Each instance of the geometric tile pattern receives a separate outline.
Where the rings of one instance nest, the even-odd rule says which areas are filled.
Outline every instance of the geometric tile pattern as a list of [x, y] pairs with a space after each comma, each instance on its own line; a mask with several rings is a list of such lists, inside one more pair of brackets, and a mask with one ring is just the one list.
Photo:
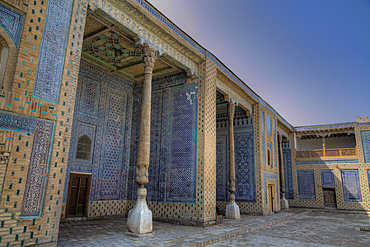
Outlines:
[[359, 179], [359, 171], [356, 169], [346, 169], [341, 171], [343, 188], [344, 201], [347, 202], [361, 202], [362, 200], [361, 189]]
[[333, 170], [321, 170], [321, 185], [324, 186], [335, 186], [335, 183]]
[[284, 149], [283, 147], [283, 156], [284, 170], [286, 197], [286, 199], [294, 199], [293, 179], [292, 172], [291, 150], [292, 149]]
[[298, 190], [299, 200], [311, 200], [315, 201], [316, 200], [315, 187], [314, 170], [297, 170]]
[[[187, 202], [191, 203], [195, 202], [196, 168], [196, 144], [195, 140], [196, 136], [197, 96], [196, 84], [179, 85], [179, 80], [182, 80], [182, 84], [186, 83], [186, 78], [185, 74], [181, 74], [176, 78], [172, 78], [171, 82], [175, 83], [177, 86], [164, 89], [152, 93], [151, 122], [150, 154], [149, 177], [149, 183], [144, 186], [147, 188], [147, 201], [175, 202]], [[134, 95], [135, 102], [133, 112], [135, 125], [132, 129], [131, 152], [128, 186], [128, 200], [136, 200], [137, 185], [135, 182], [137, 142], [138, 138], [140, 117], [140, 95]], [[166, 80], [155, 80], [152, 88], [161, 89], [158, 85], [162, 85], [170, 86]]]
[[[242, 117], [242, 118], [234, 118], [234, 138], [235, 168], [235, 173], [236, 177], [235, 180], [236, 186], [235, 199], [239, 202], [256, 202], [255, 172], [254, 157], [253, 118]], [[229, 167], [227, 162], [229, 157], [228, 150], [228, 121], [222, 120], [217, 121], [216, 169], [216, 201], [228, 201], [229, 194], [228, 189], [229, 182], [228, 173]]]
[[266, 115], [266, 130], [267, 134], [271, 136], [272, 135], [271, 122], [271, 118], [267, 113]]
[[4, 28], [13, 40], [16, 46], [18, 46], [18, 44], [22, 27], [24, 16], [19, 12], [7, 6], [0, 2], [0, 26]]
[[321, 174], [322, 186], [335, 186], [335, 183], [333, 170], [321, 170]]
[[222, 135], [217, 132], [216, 153], [216, 201], [228, 201], [228, 183], [229, 179], [228, 170], [228, 135]]
[[361, 131], [362, 146], [363, 146], [364, 157], [365, 163], [370, 163], [370, 131]]
[[34, 139], [31, 157], [23, 200], [21, 216], [30, 217], [40, 216], [40, 215], [47, 175], [49, 161], [49, 157], [51, 148], [54, 129], [54, 123], [51, 121], [39, 119], [31, 117], [26, 117], [22, 115], [7, 113], [9, 112], [0, 111], [0, 129], [11, 130], [34, 134]]
[[[127, 170], [129, 162], [129, 147], [132, 107], [132, 87], [130, 83], [116, 76], [109, 74], [94, 66], [85, 62], [81, 62], [80, 72], [77, 91], [70, 146], [68, 163], [64, 188], [63, 201], [67, 201], [70, 172], [77, 172], [92, 173], [90, 194], [89, 201], [101, 200], [117, 200], [126, 198]], [[76, 159], [77, 141], [82, 135], [88, 135], [92, 142], [89, 160]]]
[[261, 125], [262, 141], [262, 150], [263, 164], [266, 164], [266, 150], [265, 133], [265, 123], [264, 125], [265, 118], [265, 114], [261, 109]]
[[81, 98], [80, 108], [79, 108], [81, 113], [84, 113], [90, 115], [96, 116], [98, 112], [98, 108], [100, 97], [100, 84], [97, 82], [87, 77], [86, 77], [84, 81], [83, 86]]
[[59, 93], [65, 54], [67, 37], [68, 37], [69, 25], [71, 12], [72, 0], [49, 0], [41, 45], [40, 49], [38, 67], [36, 77], [34, 84], [33, 97], [57, 103], [59, 98]]
[[277, 156], [278, 152], [277, 145], [277, 134], [275, 132], [275, 120], [272, 120], [273, 135], [274, 139], [274, 152], [275, 160], [274, 158], [275, 166], [276, 168], [278, 163]]

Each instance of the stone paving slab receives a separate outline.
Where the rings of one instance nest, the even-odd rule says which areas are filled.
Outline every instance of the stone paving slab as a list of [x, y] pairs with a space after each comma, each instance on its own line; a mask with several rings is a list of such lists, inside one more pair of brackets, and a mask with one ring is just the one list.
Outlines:
[[331, 212], [315, 210], [306, 214], [273, 226], [267, 227], [213, 244], [210, 246], [226, 246], [230, 247], [237, 246], [290, 246], [294, 247], [299, 246], [349, 246], [353, 247], [358, 246], [370, 246], [370, 232], [359, 231], [360, 227], [370, 227], [370, 220], [369, 215], [363, 213], [358, 214], [336, 211]]
[[286, 221], [301, 216], [310, 212], [310, 210], [304, 209], [289, 209], [276, 214], [265, 216], [258, 216], [242, 215], [240, 220], [223, 219], [223, 222], [215, 226], [206, 228], [190, 226], [185, 226], [159, 222], [153, 222], [153, 226], [154, 236], [140, 239], [124, 235], [127, 230], [126, 218], [120, 217], [108, 220], [83, 221], [79, 222], [67, 222], [60, 225], [58, 242], [58, 246], [74, 246], [78, 247], [87, 246], [202, 246], [234, 237], [247, 232], [256, 230]]

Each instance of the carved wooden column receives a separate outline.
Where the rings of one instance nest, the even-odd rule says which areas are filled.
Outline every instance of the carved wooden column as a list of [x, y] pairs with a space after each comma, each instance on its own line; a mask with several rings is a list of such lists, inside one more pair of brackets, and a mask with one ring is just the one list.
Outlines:
[[282, 146], [282, 135], [278, 133], [279, 149], [280, 163], [281, 185], [282, 198], [281, 199], [281, 210], [290, 208], [287, 200], [285, 196], [285, 182], [284, 165], [283, 155]]
[[234, 140], [234, 120], [235, 108], [235, 104], [231, 102], [228, 105], [229, 130], [229, 134], [228, 132], [229, 138], [229, 193], [230, 191], [229, 199], [230, 199], [229, 203], [226, 208], [226, 218], [236, 219], [240, 219], [240, 211], [238, 206], [235, 202], [235, 197], [234, 192], [236, 191], [235, 180], [235, 173]]
[[150, 159], [150, 134], [151, 112], [151, 99], [152, 77], [152, 73], [157, 54], [156, 50], [154, 48], [150, 48], [147, 44], [144, 44], [143, 52], [144, 66], [144, 80], [142, 96], [141, 114], [140, 123], [136, 167], [136, 178], [135, 180], [139, 187], [137, 191], [137, 201], [133, 209], [131, 209], [128, 215], [127, 225], [131, 234], [146, 235], [150, 236], [154, 234], [152, 231], [152, 213], [147, 206], [146, 201], [147, 190], [143, 186], [149, 182], [148, 175], [148, 170]]

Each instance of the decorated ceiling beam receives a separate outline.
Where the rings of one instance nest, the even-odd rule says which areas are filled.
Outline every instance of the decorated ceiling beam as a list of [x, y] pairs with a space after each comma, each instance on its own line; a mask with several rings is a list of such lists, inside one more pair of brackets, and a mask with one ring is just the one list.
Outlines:
[[156, 34], [151, 31], [146, 27], [145, 28], [145, 23], [141, 23], [132, 16], [121, 9], [117, 7], [107, 0], [89, 0], [89, 4], [92, 10], [100, 9], [101, 10], [119, 23], [133, 32], [137, 35], [140, 39], [141, 44], [147, 43], [149, 47], [156, 49], [160, 55], [166, 54], [184, 66], [189, 69], [190, 73], [195, 76], [198, 76], [197, 65], [196, 63], [177, 50], [172, 46], [162, 39]]
[[227, 100], [232, 102], [237, 103], [237, 105], [246, 111], [250, 113], [254, 112], [253, 111], [252, 105], [231, 88], [230, 89], [229, 85], [217, 78], [216, 80], [216, 84], [217, 90], [221, 92]]

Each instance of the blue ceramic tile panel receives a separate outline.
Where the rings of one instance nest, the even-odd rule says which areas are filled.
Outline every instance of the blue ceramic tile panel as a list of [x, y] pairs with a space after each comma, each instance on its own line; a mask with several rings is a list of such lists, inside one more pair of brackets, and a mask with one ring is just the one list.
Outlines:
[[197, 91], [195, 83], [187, 86], [174, 88], [172, 90], [172, 96], [170, 99], [170, 105], [171, 109], [169, 119], [170, 126], [169, 129], [171, 134], [169, 140], [169, 160], [170, 168], [167, 174], [168, 178], [167, 183], [167, 200], [177, 202], [195, 202], [196, 168], [195, 166], [196, 162], [196, 143], [197, 95]]
[[275, 132], [275, 120], [272, 120], [272, 124], [273, 130], [272, 132], [274, 137], [274, 147], [275, 153], [274, 151], [275, 160], [274, 158], [275, 166], [276, 168], [278, 163], [277, 155], [278, 151], [277, 144], [277, 136]]
[[[264, 188], [265, 200], [265, 204], [268, 204], [267, 193], [267, 178], [275, 180], [275, 184], [277, 184], [277, 177], [276, 173], [265, 172], [264, 170], [263, 174], [264, 180]], [[278, 195], [279, 193], [277, 191], [277, 187], [279, 186], [275, 186], [275, 188]]]
[[297, 170], [298, 190], [299, 200], [311, 200], [315, 201], [316, 199], [315, 189], [314, 170]]
[[[236, 201], [243, 202], [255, 202], [256, 195], [255, 184], [254, 150], [253, 125], [253, 119], [242, 115], [234, 118], [234, 124], [235, 161], [236, 185], [236, 191], [235, 193]], [[228, 173], [229, 167], [228, 160], [229, 156], [228, 149], [228, 120], [224, 120], [222, 116], [217, 123], [216, 161], [216, 201], [228, 201], [229, 197], [228, 187], [229, 189], [229, 180]]]
[[148, 170], [149, 176], [149, 181], [146, 186], [147, 190], [147, 200], [154, 201], [158, 201], [159, 197], [159, 179], [160, 167], [159, 163], [160, 155], [161, 133], [162, 114], [162, 92], [160, 91], [152, 94], [151, 119], [151, 127], [150, 132], [151, 130], [150, 149], [150, 165]]
[[228, 144], [227, 139], [228, 141], [228, 136], [226, 135], [220, 136], [222, 135], [217, 135], [216, 150], [216, 200], [219, 201], [228, 201], [228, 193], [229, 195], [228, 188], [229, 179], [228, 176]]
[[322, 186], [335, 186], [335, 183], [333, 170], [321, 170], [321, 176]]
[[[42, 175], [47, 174], [50, 152], [52, 144], [52, 140], [54, 131], [54, 123], [51, 121], [43, 120], [16, 114], [12, 114], [8, 112], [0, 111], [0, 129], [12, 130], [31, 134], [34, 134], [34, 138], [28, 173], [26, 182], [21, 214], [22, 217], [35, 217], [40, 216], [42, 205], [44, 190], [47, 176], [39, 176]], [[15, 160], [11, 160], [8, 162], [16, 164], [16, 159]]]
[[265, 115], [263, 111], [261, 111], [261, 124], [262, 140], [262, 152], [263, 160], [263, 164], [266, 164], [266, 149], [265, 145], [266, 147], [265, 138], [265, 132], [264, 123]]
[[104, 132], [102, 154], [99, 173], [99, 182], [98, 187], [100, 191], [100, 199], [105, 200], [116, 200], [120, 199], [120, 181], [122, 169], [124, 145], [124, 125], [126, 116], [126, 103], [127, 95], [125, 94], [119, 93], [109, 87], [106, 109], [105, 112], [106, 112], [104, 124]]
[[361, 131], [361, 135], [363, 150], [364, 155], [365, 163], [370, 163], [370, 131]]
[[89, 78], [85, 78], [84, 82], [83, 83], [83, 87], [82, 91], [80, 107], [79, 109], [81, 113], [83, 113], [94, 116], [97, 116], [100, 97], [100, 84], [97, 82]]
[[[111, 74], [106, 73], [99, 68], [82, 61], [81, 65], [75, 105], [76, 110], [74, 114], [68, 163], [63, 198], [63, 202], [67, 200], [70, 172], [84, 172], [92, 174], [91, 188], [89, 200], [113, 200], [126, 199], [127, 171], [129, 163], [129, 155], [130, 147], [132, 106], [133, 104], [131, 83]], [[86, 134], [92, 141], [92, 149], [89, 160], [76, 159], [77, 142], [79, 137]]]
[[266, 115], [266, 130], [267, 134], [271, 136], [272, 135], [271, 122], [271, 118], [267, 113]]
[[283, 154], [284, 172], [285, 183], [286, 195], [286, 199], [294, 199], [293, 182], [292, 173], [291, 154], [291, 150], [289, 149], [283, 149]]
[[14, 42], [16, 46], [18, 46], [21, 30], [22, 32], [22, 28], [24, 17], [24, 15], [17, 11], [0, 2], [0, 24], [3, 29], [7, 32]]
[[255, 178], [254, 155], [254, 143], [253, 132], [245, 132], [239, 133], [235, 133], [235, 156], [236, 190], [235, 195], [236, 201], [245, 202], [255, 202], [256, 198], [255, 183]]
[[362, 200], [361, 190], [360, 186], [359, 177], [359, 173], [357, 169], [352, 169], [354, 170], [343, 170], [341, 171], [342, 179], [343, 190], [344, 200], [346, 202], [361, 202]]
[[67, 41], [72, 4], [74, 0], [49, 0], [41, 45], [40, 49], [38, 66], [34, 84], [33, 97], [57, 103], [59, 98], [60, 83], [63, 69], [66, 46], [66, 41]]
[[[196, 84], [183, 85], [186, 83], [186, 75], [182, 73], [175, 76], [168, 77], [168, 76], [153, 80], [153, 90], [157, 90], [152, 93], [151, 130], [151, 146], [149, 172], [149, 182], [146, 186], [148, 194], [147, 201], [188, 202], [190, 203], [195, 202], [196, 148], [196, 111], [197, 93]], [[134, 95], [135, 102], [133, 112], [134, 122], [138, 124], [132, 125], [131, 155], [128, 184], [128, 199], [136, 200], [137, 185], [135, 183], [135, 175], [136, 157], [140, 118], [140, 95]], [[141, 93], [142, 87], [141, 82], [133, 88], [135, 93]]]

